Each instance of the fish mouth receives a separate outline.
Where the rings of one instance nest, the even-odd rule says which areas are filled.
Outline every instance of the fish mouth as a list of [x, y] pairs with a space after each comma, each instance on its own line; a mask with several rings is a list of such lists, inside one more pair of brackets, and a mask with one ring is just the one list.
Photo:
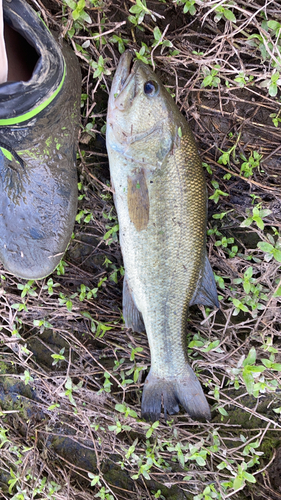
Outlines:
[[139, 60], [133, 61], [134, 55], [130, 50], [126, 50], [122, 55], [118, 64], [112, 85], [115, 98], [119, 96], [119, 95], [127, 86], [135, 75], [136, 74], [136, 70], [139, 65]]
[[124, 52], [124, 56], [123, 61], [121, 57], [118, 67], [121, 66], [122, 73], [120, 81], [120, 93], [127, 84], [128, 80], [132, 76], [134, 65], [135, 67], [135, 63], [133, 63], [133, 54], [129, 51]]

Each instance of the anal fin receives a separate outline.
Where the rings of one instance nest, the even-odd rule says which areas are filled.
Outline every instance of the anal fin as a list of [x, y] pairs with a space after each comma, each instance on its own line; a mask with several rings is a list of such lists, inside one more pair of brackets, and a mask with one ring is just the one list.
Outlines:
[[220, 306], [218, 300], [216, 285], [212, 268], [208, 259], [207, 254], [205, 257], [205, 262], [204, 266], [203, 275], [199, 283], [189, 304], [190, 306], [195, 304], [207, 306], [220, 309]]
[[125, 272], [123, 284], [123, 315], [125, 322], [126, 328], [130, 328], [134, 331], [140, 333], [145, 331], [145, 326], [143, 320], [142, 315], [135, 305], [135, 303], [132, 290], [130, 288], [127, 277]]

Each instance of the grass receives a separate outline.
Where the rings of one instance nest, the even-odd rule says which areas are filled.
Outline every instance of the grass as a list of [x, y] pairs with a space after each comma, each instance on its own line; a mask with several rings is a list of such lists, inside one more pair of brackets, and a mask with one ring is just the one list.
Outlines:
[[[52, 275], [41, 281], [22, 281], [1, 270], [1, 338], [0, 365], [1, 373], [0, 486], [4, 498], [16, 500], [39, 499], [192, 499], [196, 500], [266, 498], [270, 487], [272, 499], [279, 486], [274, 479], [274, 458], [280, 444], [280, 354], [280, 260], [280, 143], [281, 25], [278, 19], [280, 8], [278, 1], [228, 2], [187, 0], [145, 1], [59, 0], [49, 3], [41, 0], [41, 14], [50, 28], [58, 30], [76, 53], [81, 65], [83, 79], [78, 167], [79, 206], [72, 241], [60, 265]], [[118, 222], [113, 204], [105, 146], [107, 96], [118, 59], [126, 47], [134, 50], [136, 57], [155, 68], [191, 124], [205, 165], [209, 194], [208, 252], [216, 277], [221, 309], [215, 316], [205, 309], [191, 308], [187, 325], [187, 342], [190, 361], [200, 380], [212, 406], [212, 422], [198, 425], [182, 413], [152, 425], [140, 419], [141, 388], [150, 360], [146, 335], [124, 330], [121, 308], [122, 279], [124, 273], [118, 239]]]

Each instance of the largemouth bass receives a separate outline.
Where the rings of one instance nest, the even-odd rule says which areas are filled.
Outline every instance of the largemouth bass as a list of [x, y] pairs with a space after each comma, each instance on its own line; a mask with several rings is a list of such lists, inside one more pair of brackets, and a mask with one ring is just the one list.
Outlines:
[[188, 307], [193, 304], [201, 304], [219, 308], [213, 273], [206, 254], [207, 191], [202, 165], [192, 133], [189, 126], [160, 80], [147, 65], [138, 60], [133, 65], [131, 52], [127, 51], [121, 56], [113, 81], [109, 98], [107, 120], [107, 146], [115, 204], [119, 221], [120, 241], [125, 271], [123, 290], [123, 314], [126, 326], [138, 332], [146, 330], [151, 354], [151, 368], [144, 385], [142, 400], [142, 417], [153, 421], [159, 419], [163, 403], [165, 413], [173, 414], [179, 412], [179, 402], [192, 418], [203, 420], [211, 418], [209, 407], [199, 381], [188, 363], [186, 351], [186, 322]]

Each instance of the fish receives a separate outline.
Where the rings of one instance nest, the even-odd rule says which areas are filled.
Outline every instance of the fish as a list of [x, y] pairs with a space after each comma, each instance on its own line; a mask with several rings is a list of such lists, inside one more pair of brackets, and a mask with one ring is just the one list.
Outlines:
[[201, 385], [188, 361], [186, 346], [188, 309], [191, 305], [198, 304], [219, 309], [215, 278], [206, 251], [207, 191], [203, 167], [192, 132], [186, 120], [159, 78], [148, 65], [139, 60], [133, 61], [133, 54], [128, 50], [121, 55], [113, 80], [108, 101], [106, 140], [111, 180], [119, 225], [119, 237], [125, 270], [123, 286], [123, 315], [126, 327], [136, 332], [146, 332], [151, 353], [151, 366], [143, 387], [141, 410], [142, 418], [151, 421], [159, 420], [163, 406], [165, 417], [178, 413], [180, 404], [192, 419], [202, 421], [211, 420], [210, 409]]

